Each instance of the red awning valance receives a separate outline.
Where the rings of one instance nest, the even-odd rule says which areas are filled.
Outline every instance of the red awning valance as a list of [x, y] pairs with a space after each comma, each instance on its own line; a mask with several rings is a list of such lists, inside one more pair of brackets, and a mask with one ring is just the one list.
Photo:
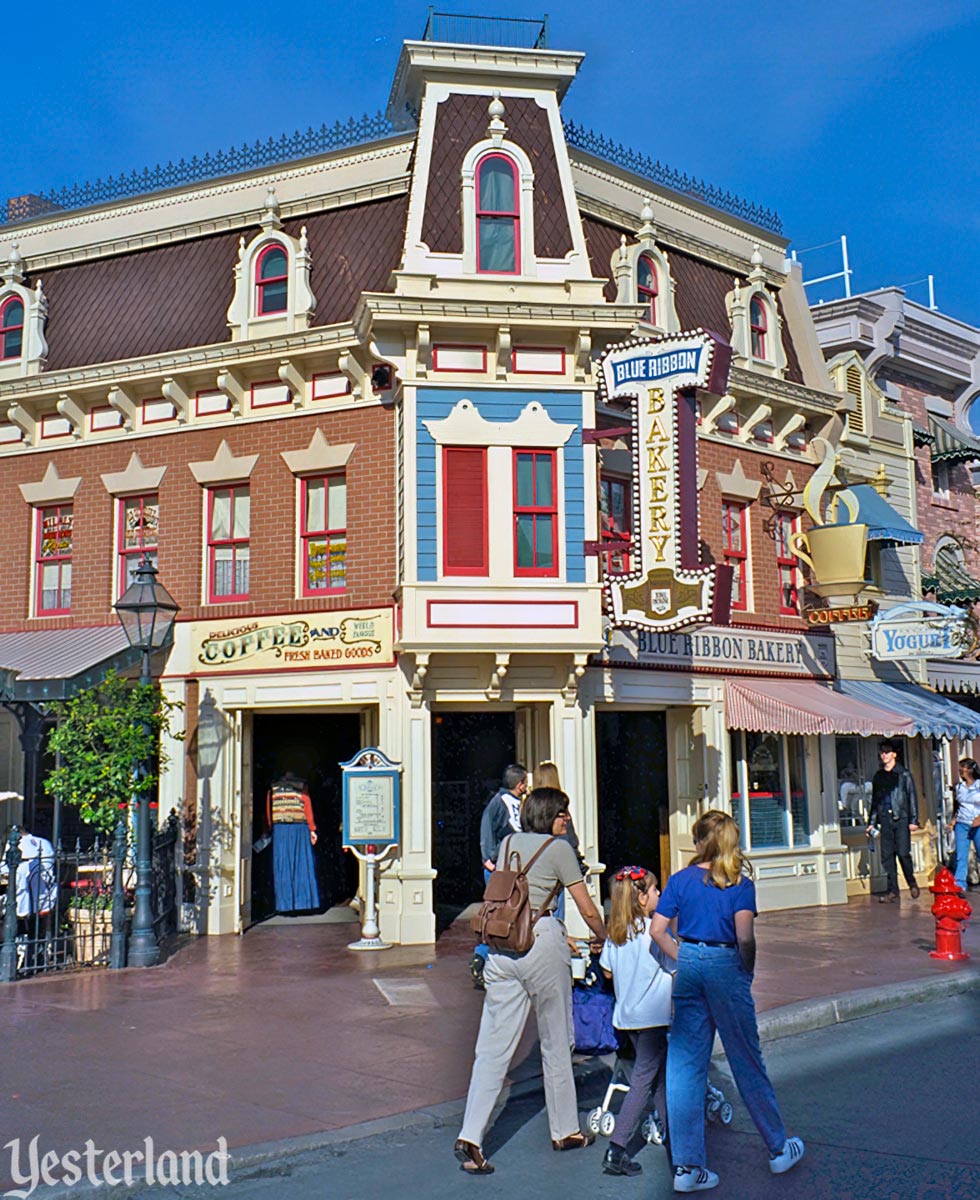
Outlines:
[[914, 736], [917, 731], [909, 716], [871, 705], [835, 691], [831, 685], [814, 680], [753, 680], [726, 681], [726, 715], [728, 728], [780, 734], [855, 734], [863, 736]]

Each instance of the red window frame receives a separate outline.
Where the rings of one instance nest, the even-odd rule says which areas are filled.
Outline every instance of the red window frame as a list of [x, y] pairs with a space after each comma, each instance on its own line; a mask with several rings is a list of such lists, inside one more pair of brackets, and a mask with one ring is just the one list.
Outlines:
[[[485, 447], [444, 447], [442, 463], [442, 574], [446, 576], [487, 576], [489, 572], [489, 521], [487, 451]], [[462, 564], [451, 559], [451, 547], [455, 544], [457, 531], [452, 529], [453, 520], [461, 516], [450, 492], [450, 475], [455, 476], [456, 465], [466, 474], [482, 482], [480, 501], [482, 506], [479, 549], [478, 561]], [[454, 458], [454, 470], [450, 470], [450, 458]]]
[[[23, 352], [23, 335], [25, 311], [23, 302], [19, 297], [15, 296], [9, 298], [0, 308], [0, 360], [5, 361], [20, 358]], [[13, 308], [19, 308], [19, 322], [12, 321], [9, 314]], [[16, 348], [11, 350], [12, 339], [16, 339]]]
[[[600, 506], [600, 539], [605, 547], [602, 552], [605, 574], [627, 573], [630, 569], [630, 555], [627, 548], [631, 540], [631, 486], [629, 481], [610, 477], [601, 477], [600, 482], [601, 501]], [[622, 491], [622, 525], [616, 524], [612, 501], [613, 491]]]
[[[724, 562], [733, 568], [731, 607], [733, 611], [748, 611], [748, 566], [749, 554], [747, 508], [745, 503], [723, 499], [722, 504], [722, 548]], [[738, 532], [737, 539], [733, 536], [736, 528]]]
[[[499, 153], [490, 153], [481, 158], [477, 166], [475, 179], [476, 247], [476, 272], [519, 275], [521, 269], [520, 246], [520, 206], [518, 168], [516, 162], [507, 155]], [[492, 270], [481, 265], [480, 249], [481, 245], [480, 227], [481, 221], [488, 218], [493, 219], [507, 218], [512, 220], [514, 251], [514, 266], [512, 271]], [[507, 164], [510, 171], [513, 184], [513, 199], [512, 208], [508, 210], [483, 209], [481, 205], [481, 175], [486, 164], [494, 160], [499, 160]]]
[[[317, 596], [343, 594], [346, 590], [347, 550], [347, 518], [346, 473], [341, 470], [327, 473], [305, 477], [301, 481], [300, 540], [301, 544], [302, 580], [301, 595], [306, 596]], [[313, 541], [326, 542], [326, 585], [317, 587], [310, 584], [310, 546]], [[344, 480], [345, 489], [344, 510], [344, 525], [335, 527], [329, 525], [329, 493], [330, 481]], [[308, 492], [310, 483], [321, 483], [324, 489], [323, 528], [315, 529], [308, 524]], [[335, 585], [333, 568], [335, 540], [339, 548], [342, 543], [342, 583]]]
[[[512, 460], [513, 482], [514, 547], [514, 577], [556, 577], [559, 573], [558, 546], [558, 513], [557, 454], [555, 450], [535, 450], [515, 447]], [[533, 493], [537, 494], [537, 474], [540, 463], [547, 463], [551, 474], [551, 505], [523, 504], [518, 503], [518, 472], [519, 460], [523, 457], [531, 457], [533, 467]], [[537, 562], [537, 521], [548, 518], [551, 522], [551, 566], [539, 566]], [[531, 543], [535, 563], [530, 566], [519, 566], [519, 536], [522, 520], [529, 518], [532, 530]]]
[[[41, 615], [63, 615], [71, 612], [71, 574], [73, 543], [73, 504], [67, 503], [36, 508], [35, 572], [36, 576], [36, 614]], [[44, 589], [44, 568], [55, 566], [58, 585], [53, 589]], [[44, 606], [44, 590], [53, 590], [59, 599], [53, 607]], [[67, 551], [64, 547], [62, 528], [67, 517], [68, 526]], [[51, 537], [45, 538], [45, 526], [47, 521], [53, 521]], [[45, 543], [53, 540], [53, 544], [46, 553]], [[63, 602], [67, 592], [68, 604]], [[68, 580], [66, 588], [65, 583], [66, 571]]]
[[[279, 243], [272, 243], [264, 248], [259, 254], [255, 262], [256, 310], [258, 316], [278, 314], [286, 312], [288, 308], [288, 280], [289, 258], [287, 249]], [[285, 268], [281, 274], [264, 278], [261, 274], [263, 262], [274, 253], [280, 253], [285, 258]], [[286, 283], [286, 289], [281, 307], [273, 308], [267, 306], [266, 291], [270, 284]]]
[[[791, 534], [799, 531], [800, 525], [799, 515], [782, 512], [776, 514], [775, 535], [776, 558], [779, 593], [780, 614], [799, 616], [799, 593], [801, 585], [801, 579], [798, 559], [790, 552], [789, 539]], [[787, 604], [783, 597], [788, 593], [793, 603]]]
[[[249, 536], [235, 536], [235, 506], [242, 496], [249, 496], [250, 509], [250, 490], [248, 485], [237, 484], [208, 488], [207, 533], [208, 559], [208, 604], [217, 604], [248, 600], [250, 592], [249, 588], [241, 592], [218, 593], [215, 588], [215, 575], [216, 553], [225, 548], [231, 548], [231, 578], [233, 588], [237, 577], [241, 553], [245, 551], [244, 561], [249, 562], [250, 540], [250, 511], [249, 513]], [[226, 491], [230, 494], [229, 515], [229, 536], [216, 539], [213, 532], [214, 501], [217, 495]]]
[[[122, 594], [130, 582], [130, 565], [138, 563], [144, 554], [148, 554], [154, 566], [158, 566], [159, 506], [159, 498], [157, 492], [121, 498], [119, 502], [119, 516], [117, 534], [117, 553], [119, 560], [118, 595]], [[127, 524], [127, 511], [138, 504], [137, 529], [137, 543], [128, 547], [126, 543]], [[153, 541], [148, 541], [145, 536], [146, 524], [145, 511], [151, 504], [157, 509], [157, 521], [156, 536]]]
[[768, 323], [767, 304], [756, 294], [751, 298], [749, 313], [750, 319], [751, 349], [753, 357], [760, 359], [767, 359], [766, 343], [768, 330]]
[[[656, 266], [650, 255], [643, 255], [638, 259], [637, 270], [637, 288], [638, 302], [648, 306], [648, 319], [651, 324], [656, 325], [656, 305], [659, 292], [659, 280]], [[652, 286], [639, 284], [639, 272], [641, 264], [646, 264], [650, 272]]]

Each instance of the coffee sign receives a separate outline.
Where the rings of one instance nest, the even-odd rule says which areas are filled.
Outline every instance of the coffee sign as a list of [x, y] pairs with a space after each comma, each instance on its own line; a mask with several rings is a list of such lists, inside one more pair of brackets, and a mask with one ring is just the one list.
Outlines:
[[695, 389], [703, 389], [722, 395], [726, 389], [732, 349], [714, 334], [700, 331], [659, 340], [639, 337], [609, 348], [600, 359], [600, 399], [632, 399], [633, 504], [639, 543], [638, 565], [628, 574], [609, 576], [605, 584], [613, 625], [654, 630], [670, 630], [711, 619], [715, 595], [717, 568], [700, 564], [697, 523], [697, 467]]

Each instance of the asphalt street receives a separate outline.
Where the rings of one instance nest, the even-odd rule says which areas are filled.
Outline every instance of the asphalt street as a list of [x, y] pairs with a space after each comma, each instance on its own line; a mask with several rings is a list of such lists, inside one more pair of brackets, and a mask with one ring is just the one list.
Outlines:
[[[808, 1151], [802, 1164], [785, 1177], [770, 1176], [762, 1143], [738, 1100], [724, 1060], [713, 1069], [713, 1080], [736, 1104], [731, 1127], [708, 1126], [708, 1163], [722, 1178], [713, 1196], [737, 1200], [977, 1200], [980, 1195], [980, 1143], [976, 1124], [980, 1030], [980, 997], [966, 993], [932, 1005], [922, 1004], [769, 1044], [765, 1055], [789, 1131], [804, 1137]], [[638, 1155], [644, 1173], [634, 1179], [611, 1178], [600, 1173], [605, 1139], [586, 1150], [557, 1154], [550, 1147], [540, 1092], [508, 1102], [486, 1140], [485, 1149], [497, 1168], [491, 1177], [463, 1178], [451, 1153], [459, 1122], [447, 1121], [443, 1127], [419, 1126], [337, 1145], [311, 1153], [232, 1169], [230, 1184], [221, 1194], [239, 1200], [357, 1200], [372, 1195], [404, 1200], [440, 1200], [470, 1192], [483, 1197], [604, 1200], [608, 1197], [662, 1200], [673, 1194], [665, 1152], [657, 1146], [642, 1146]], [[200, 1197], [212, 1189], [155, 1189], [138, 1194], [158, 1200], [165, 1196]], [[598, 1080], [579, 1096], [583, 1113], [604, 1089]]]

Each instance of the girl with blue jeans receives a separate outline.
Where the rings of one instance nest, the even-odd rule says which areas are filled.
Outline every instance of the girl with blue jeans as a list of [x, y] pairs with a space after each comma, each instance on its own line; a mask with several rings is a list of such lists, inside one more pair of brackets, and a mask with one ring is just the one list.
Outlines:
[[[716, 1187], [720, 1177], [706, 1168], [704, 1105], [708, 1066], [716, 1030], [720, 1035], [738, 1090], [769, 1151], [769, 1171], [780, 1175], [795, 1166], [803, 1156], [805, 1146], [799, 1137], [788, 1138], [762, 1057], [751, 985], [755, 962], [754, 918], [756, 914], [755, 887], [740, 848], [738, 827], [729, 815], [710, 810], [694, 824], [695, 857], [690, 865], [669, 878], [649, 928], [654, 943], [678, 964], [673, 993], [674, 1013], [667, 1062], [667, 1106], [670, 1117], [674, 1192], [696, 1192]], [[672, 940], [667, 925], [675, 918], [679, 945]]]
[[955, 868], [955, 880], [958, 887], [965, 892], [967, 888], [967, 873], [971, 840], [980, 861], [980, 767], [973, 758], [963, 758], [959, 762], [960, 783], [956, 786], [954, 812], [954, 828], [956, 863]]

